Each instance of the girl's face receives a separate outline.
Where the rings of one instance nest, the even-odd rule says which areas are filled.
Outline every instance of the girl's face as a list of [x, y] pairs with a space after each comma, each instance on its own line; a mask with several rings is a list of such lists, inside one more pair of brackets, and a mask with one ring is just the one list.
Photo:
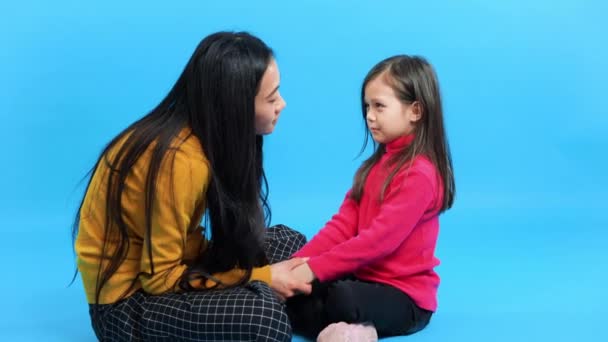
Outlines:
[[279, 69], [276, 61], [272, 59], [267, 68], [260, 82], [260, 87], [258, 93], [255, 98], [255, 122], [256, 134], [260, 135], [264, 135], [272, 133], [277, 122], [281, 111], [285, 108], [286, 104], [279, 91], [280, 77]]
[[406, 104], [401, 101], [391, 86], [386, 81], [385, 72], [370, 80], [365, 87], [365, 95], [366, 119], [368, 127], [374, 140], [379, 143], [386, 144], [398, 138], [409, 134], [414, 131], [415, 125], [421, 116], [420, 104], [417, 102], [410, 104]]

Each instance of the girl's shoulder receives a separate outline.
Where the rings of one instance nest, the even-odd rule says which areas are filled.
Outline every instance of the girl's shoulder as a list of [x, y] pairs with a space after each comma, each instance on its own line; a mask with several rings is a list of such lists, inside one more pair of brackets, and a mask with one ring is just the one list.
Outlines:
[[433, 192], [437, 192], [441, 187], [439, 173], [436, 167], [431, 160], [431, 159], [424, 155], [418, 155], [410, 162], [406, 162], [399, 171], [391, 183], [394, 183], [397, 187], [406, 184], [420, 188], [426, 188]]
[[411, 164], [411, 166], [408, 173], [414, 172], [415, 173], [424, 175], [430, 182], [434, 183], [438, 175], [438, 171], [436, 167], [433, 163], [427, 156], [423, 155], [419, 155], [414, 158]]

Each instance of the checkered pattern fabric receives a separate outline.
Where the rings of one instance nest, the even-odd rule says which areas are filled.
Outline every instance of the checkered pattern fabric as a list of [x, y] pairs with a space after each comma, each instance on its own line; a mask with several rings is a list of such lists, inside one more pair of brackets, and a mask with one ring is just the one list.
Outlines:
[[[230, 289], [199, 292], [173, 293], [156, 296], [147, 295], [141, 291], [116, 304], [98, 305], [95, 311], [93, 304], [90, 308], [94, 329], [98, 338], [103, 341], [290, 341], [292, 333], [288, 318], [283, 305], [278, 299], [271, 288], [263, 282], [255, 281], [244, 286]], [[264, 247], [269, 260], [273, 263], [287, 259], [307, 242], [302, 234], [283, 225], [268, 228]]]

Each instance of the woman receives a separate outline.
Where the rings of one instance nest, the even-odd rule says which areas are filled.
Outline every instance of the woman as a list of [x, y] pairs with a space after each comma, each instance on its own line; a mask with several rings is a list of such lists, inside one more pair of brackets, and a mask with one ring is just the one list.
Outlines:
[[[290, 270], [302, 263], [303, 259], [285, 260], [304, 244], [304, 236], [282, 225], [266, 230], [269, 213], [267, 202], [267, 186], [262, 163], [263, 136], [272, 132], [285, 103], [279, 92], [280, 73], [271, 50], [259, 39], [247, 33], [220, 32], [209, 36], [200, 43], [171, 91], [151, 112], [124, 130], [104, 148], [95, 166], [75, 222], [74, 232], [78, 266], [88, 299], [93, 327], [98, 338], [104, 341], [147, 340], [253, 340], [286, 341], [291, 340], [291, 328], [279, 298], [287, 298], [297, 292], [310, 293], [310, 285], [290, 278]], [[198, 226], [204, 216], [206, 228]]]

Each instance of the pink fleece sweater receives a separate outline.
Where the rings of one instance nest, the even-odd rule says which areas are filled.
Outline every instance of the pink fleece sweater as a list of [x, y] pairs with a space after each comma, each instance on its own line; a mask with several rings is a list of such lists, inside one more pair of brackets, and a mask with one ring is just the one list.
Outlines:
[[365, 183], [363, 195], [359, 203], [351, 199], [349, 192], [339, 210], [318, 234], [294, 255], [301, 257], [310, 257], [308, 264], [320, 281], [330, 281], [348, 274], [354, 274], [358, 279], [386, 284], [396, 287], [410, 296], [419, 307], [432, 311], [437, 309], [437, 290], [440, 280], [433, 268], [439, 264], [439, 260], [434, 256], [439, 227], [438, 215], [442, 202], [443, 188], [435, 166], [424, 156], [417, 156], [408, 170], [408, 163], [396, 174], [385, 192], [384, 201], [379, 203], [380, 192], [390, 170], [387, 166], [388, 159], [413, 140], [413, 135], [394, 140], [386, 145], [386, 152], [381, 159], [371, 170]]

